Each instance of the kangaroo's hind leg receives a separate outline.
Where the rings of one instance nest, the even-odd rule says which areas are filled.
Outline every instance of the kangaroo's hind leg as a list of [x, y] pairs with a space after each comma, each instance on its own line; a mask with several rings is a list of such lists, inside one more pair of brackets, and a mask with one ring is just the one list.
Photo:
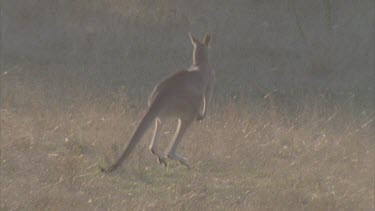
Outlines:
[[207, 96], [203, 95], [201, 104], [196, 120], [200, 121], [204, 119], [206, 115], [206, 97]]
[[165, 157], [167, 157], [171, 159], [179, 161], [179, 162], [185, 166], [190, 169], [191, 167], [187, 161], [183, 156], [177, 154], [176, 151], [178, 146], [182, 140], [182, 138], [185, 133], [191, 122], [187, 121], [184, 121], [180, 119], [178, 119], [178, 122], [176, 130], [171, 142], [169, 144], [165, 152]]
[[161, 126], [162, 128], [162, 123], [160, 119], [158, 118], [156, 118], [155, 121], [155, 127], [152, 138], [151, 142], [149, 146], [149, 149], [152, 154], [156, 156], [159, 163], [160, 164], [164, 166], [165, 166], [168, 164], [164, 161], [166, 160], [161, 159], [160, 155], [157, 152], [157, 146], [160, 136]]

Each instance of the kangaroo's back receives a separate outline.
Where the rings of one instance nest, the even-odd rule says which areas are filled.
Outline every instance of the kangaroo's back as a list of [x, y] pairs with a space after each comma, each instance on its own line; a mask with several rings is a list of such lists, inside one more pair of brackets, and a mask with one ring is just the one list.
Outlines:
[[[179, 71], [167, 77], [156, 85], [148, 100], [148, 105], [151, 105], [156, 98], [164, 98], [164, 102], [167, 104], [172, 104], [173, 108], [169, 110], [172, 111], [178, 109], [180, 110], [187, 105], [195, 107], [194, 111], [198, 111], [202, 102], [202, 98], [207, 94], [206, 92], [209, 86], [213, 81], [212, 78], [214, 75], [212, 70], [208, 62], [208, 47], [211, 40], [211, 36], [206, 34], [202, 42], [201, 42], [189, 33], [190, 39], [194, 47], [193, 52], [193, 62], [191, 67], [185, 70]], [[175, 103], [182, 104], [180, 109]], [[191, 111], [190, 106], [187, 110]]]
[[148, 101], [149, 107], [156, 98], [165, 98], [164, 100], [166, 103], [174, 100], [187, 101], [191, 100], [194, 98], [198, 97], [198, 101], [202, 95], [202, 91], [204, 88], [205, 84], [200, 72], [196, 71], [186, 70], [181, 70], [166, 78], [156, 85], [154, 89], [149, 97]]

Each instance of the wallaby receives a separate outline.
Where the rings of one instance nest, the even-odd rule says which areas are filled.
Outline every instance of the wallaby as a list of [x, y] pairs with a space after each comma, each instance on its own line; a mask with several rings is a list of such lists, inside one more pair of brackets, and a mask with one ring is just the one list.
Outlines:
[[[105, 172], [111, 172], [119, 167], [123, 161], [127, 158], [134, 148], [144, 135], [151, 124], [155, 121], [155, 127], [149, 149], [157, 158], [160, 164], [167, 166], [165, 158], [169, 158], [178, 161], [189, 169], [190, 166], [186, 159], [175, 152], [181, 141], [183, 136], [188, 128], [194, 120], [203, 120], [207, 112], [207, 105], [210, 101], [212, 96], [215, 74], [214, 70], [210, 66], [208, 62], [208, 48], [211, 41], [211, 35], [206, 34], [201, 42], [190, 33], [189, 36], [193, 46], [193, 62], [190, 68], [179, 71], [161, 81], [156, 85], [148, 99], [148, 109], [134, 133], [129, 143], [120, 157], [113, 165], [108, 168], [100, 168]], [[174, 135], [163, 155], [156, 152], [156, 147], [158, 142], [163, 120], [169, 117], [173, 117], [177, 118], [177, 127]]]

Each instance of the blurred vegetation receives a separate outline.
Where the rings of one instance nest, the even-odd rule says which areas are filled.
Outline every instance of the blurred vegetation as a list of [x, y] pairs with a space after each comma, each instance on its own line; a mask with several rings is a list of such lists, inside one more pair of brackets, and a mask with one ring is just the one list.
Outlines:
[[4, 72], [18, 64], [31, 63], [41, 72], [29, 74], [34, 80], [60, 80], [62, 76], [96, 92], [106, 90], [111, 91], [124, 85], [131, 97], [143, 99], [157, 82], [167, 74], [189, 66], [192, 48], [187, 36], [189, 31], [202, 37], [206, 31], [215, 35], [210, 54], [213, 67], [217, 70], [217, 97], [227, 102], [231, 96], [240, 94], [246, 97], [259, 97], [261, 88], [265, 93], [274, 90], [290, 96], [301, 97], [307, 92], [332, 94], [346, 98], [352, 94], [370, 97], [374, 90], [373, 80], [374, 58], [373, 4], [372, 0], [346, 3], [326, 0], [298, 2], [294, 0], [284, 1], [202, 1], [194, 0], [189, 2], [165, 0], [152, 1], [86, 0], [32, 0], [26, 1], [4, 1], [2, 10], [3, 36], [3, 68]]

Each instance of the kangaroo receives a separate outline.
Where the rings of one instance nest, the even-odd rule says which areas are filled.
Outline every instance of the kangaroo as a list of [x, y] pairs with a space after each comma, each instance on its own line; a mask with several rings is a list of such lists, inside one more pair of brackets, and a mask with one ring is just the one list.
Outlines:
[[[195, 120], [200, 121], [205, 118], [207, 111], [207, 105], [212, 98], [215, 73], [208, 63], [208, 48], [211, 41], [211, 35], [206, 34], [201, 42], [189, 32], [189, 37], [193, 46], [193, 61], [191, 67], [187, 69], [178, 71], [160, 82], [156, 85], [148, 99], [148, 109], [138, 126], [124, 151], [115, 163], [108, 168], [100, 168], [104, 172], [111, 172], [118, 168], [134, 149], [136, 145], [141, 139], [153, 122], [155, 126], [151, 142], [149, 146], [150, 152], [157, 157], [159, 164], [166, 166], [167, 164], [165, 160], [167, 158], [178, 161], [189, 169], [191, 168], [186, 158], [180, 155], [176, 152], [178, 146], [181, 142], [183, 136], [191, 124]], [[163, 120], [172, 117], [177, 118], [177, 125], [176, 130], [164, 154], [160, 154], [156, 150], [163, 122]]]

